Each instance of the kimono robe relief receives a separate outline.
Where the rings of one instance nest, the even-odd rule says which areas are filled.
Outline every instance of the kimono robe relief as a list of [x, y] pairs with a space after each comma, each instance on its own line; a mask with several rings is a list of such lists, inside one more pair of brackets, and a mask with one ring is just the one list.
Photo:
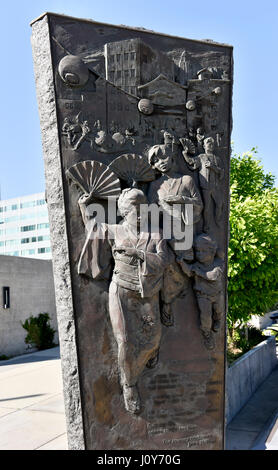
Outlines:
[[[116, 225], [101, 224], [96, 231], [94, 226], [89, 232], [80, 257], [78, 268], [79, 274], [84, 274], [96, 280], [102, 279], [110, 280], [112, 268], [114, 262], [112, 279], [109, 290], [109, 311], [113, 332], [118, 345], [118, 363], [120, 371], [122, 385], [132, 386], [136, 384], [140, 374], [150, 359], [156, 356], [159, 348], [161, 336], [161, 327], [159, 301], [159, 292], [163, 284], [163, 274], [165, 269], [173, 260], [173, 254], [159, 233], [153, 234], [146, 232], [138, 234], [126, 222]], [[129, 256], [123, 251], [117, 251], [118, 247], [135, 248], [140, 251], [140, 259], [134, 256]]]

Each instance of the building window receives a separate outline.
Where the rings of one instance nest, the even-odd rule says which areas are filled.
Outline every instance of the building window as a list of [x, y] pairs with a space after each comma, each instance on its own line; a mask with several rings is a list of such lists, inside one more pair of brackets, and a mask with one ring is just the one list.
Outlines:
[[38, 236], [37, 240], [38, 242], [43, 241], [49, 240], [50, 238], [50, 236], [49, 235], [45, 235], [43, 236]]
[[31, 238], [27, 238], [21, 239], [21, 244], [29, 243], [33, 243], [37, 241], [37, 237], [29, 237]]
[[21, 203], [20, 206], [21, 209], [32, 207], [35, 207], [36, 205], [36, 201], [26, 201], [28, 202]]
[[40, 199], [42, 200], [37, 200], [36, 204], [37, 202], [37, 205], [42, 205], [46, 204], [45, 199]]
[[35, 255], [35, 249], [32, 249], [28, 250], [22, 250], [21, 252], [21, 256]]
[[[28, 231], [32, 231], [36, 229], [36, 225], [30, 225], [26, 226], [22, 226], [21, 229], [22, 232]], [[39, 225], [43, 225], [45, 224], [41, 224]]]
[[14, 240], [6, 240], [5, 242], [5, 246], [12, 246], [17, 245], [19, 241], [16, 239]]
[[38, 253], [49, 253], [51, 251], [50, 247], [46, 247], [46, 248], [44, 247], [42, 248], [38, 248]]
[[27, 201], [25, 202], [20, 204], [20, 208], [22, 209], [32, 207], [38, 206], [46, 204], [46, 203], [45, 199], [39, 199], [41, 200]]
[[42, 224], [37, 224], [37, 229], [44, 229], [49, 228], [49, 223], [40, 223]]
[[10, 287], [4, 286], [3, 289], [3, 308], [5, 309], [10, 308]]

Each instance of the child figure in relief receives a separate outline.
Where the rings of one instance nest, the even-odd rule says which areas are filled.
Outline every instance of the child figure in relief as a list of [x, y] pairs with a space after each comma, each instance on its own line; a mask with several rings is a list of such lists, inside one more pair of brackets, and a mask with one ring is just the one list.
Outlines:
[[216, 257], [217, 247], [216, 242], [206, 234], [202, 233], [196, 237], [194, 246], [196, 262], [192, 264], [188, 264], [183, 260], [178, 261], [183, 271], [190, 277], [194, 277], [194, 284], [193, 288], [196, 296], [200, 314], [200, 327], [204, 340], [205, 346], [209, 349], [214, 349], [214, 333], [218, 331], [220, 327], [220, 321], [224, 311], [224, 300], [222, 280], [223, 274], [223, 261]]

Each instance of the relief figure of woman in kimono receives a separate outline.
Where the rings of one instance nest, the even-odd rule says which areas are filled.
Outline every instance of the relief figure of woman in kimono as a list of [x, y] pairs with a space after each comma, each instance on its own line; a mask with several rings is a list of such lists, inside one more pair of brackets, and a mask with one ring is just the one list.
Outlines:
[[[145, 367], [154, 367], [157, 362], [161, 336], [161, 326], [159, 300], [159, 292], [163, 285], [163, 275], [165, 268], [173, 261], [173, 254], [159, 232], [152, 234], [149, 230], [140, 231], [140, 204], [147, 204], [147, 198], [141, 190], [133, 188], [124, 190], [118, 199], [118, 208], [124, 222], [118, 224], [100, 224], [97, 228], [92, 224], [83, 248], [78, 265], [78, 272], [97, 280], [102, 279], [110, 280], [112, 268], [113, 272], [109, 290], [109, 311], [113, 332], [118, 348], [118, 364], [126, 411], [137, 414], [140, 410], [140, 400], [137, 387], [138, 379]], [[79, 203], [83, 219], [86, 205], [85, 198], [80, 197]]]

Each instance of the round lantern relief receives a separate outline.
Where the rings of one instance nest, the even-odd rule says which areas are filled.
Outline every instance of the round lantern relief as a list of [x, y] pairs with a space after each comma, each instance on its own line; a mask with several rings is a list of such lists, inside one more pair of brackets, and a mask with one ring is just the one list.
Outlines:
[[148, 115], [152, 114], [154, 109], [153, 103], [148, 99], [141, 99], [138, 104], [138, 108], [141, 113]]
[[58, 69], [59, 74], [61, 78], [68, 86], [73, 87], [80, 87], [84, 86], [87, 82], [89, 78], [89, 71], [85, 64], [79, 57], [72, 55], [67, 55], [60, 61]]
[[192, 100], [188, 100], [186, 103], [186, 109], [190, 111], [191, 111], [195, 110], [196, 106], [194, 101]]

